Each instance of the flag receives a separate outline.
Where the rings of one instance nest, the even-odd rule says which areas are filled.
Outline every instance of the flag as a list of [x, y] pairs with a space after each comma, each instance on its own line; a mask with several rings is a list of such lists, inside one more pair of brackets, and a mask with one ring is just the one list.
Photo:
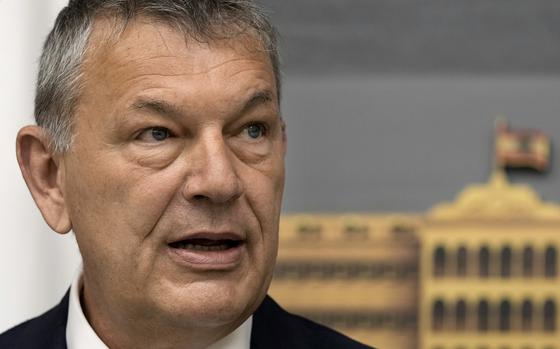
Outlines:
[[526, 168], [544, 172], [548, 170], [550, 166], [551, 143], [549, 137], [540, 131], [536, 130], [511, 130], [506, 123], [502, 121], [497, 124], [496, 131], [496, 166], [503, 168]]

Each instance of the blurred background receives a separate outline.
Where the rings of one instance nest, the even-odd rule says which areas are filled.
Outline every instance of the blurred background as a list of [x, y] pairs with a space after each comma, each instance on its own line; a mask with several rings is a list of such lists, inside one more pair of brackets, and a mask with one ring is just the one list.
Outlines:
[[[349, 217], [355, 230], [406, 231], [412, 229], [414, 237], [404, 248], [390, 239], [378, 244], [370, 237], [371, 253], [362, 250], [364, 261], [375, 255], [373, 265], [399, 265], [399, 256], [405, 256], [408, 264], [420, 266], [407, 277], [413, 278], [402, 301], [406, 309], [416, 309], [402, 329], [393, 322], [383, 325], [378, 309], [388, 312], [399, 299], [384, 300], [384, 292], [401, 289], [398, 282], [389, 283], [385, 291], [368, 291], [369, 281], [362, 280], [371, 299], [381, 300], [372, 307], [370, 323], [358, 325], [359, 331], [346, 331], [383, 348], [445, 348], [450, 332], [424, 339], [418, 328], [433, 328], [432, 324], [422, 325], [420, 311], [432, 315], [431, 298], [422, 306], [423, 293], [444, 299], [446, 289], [469, 286], [444, 283], [442, 291], [422, 288], [422, 266], [430, 267], [431, 249], [423, 259], [422, 234], [439, 236], [429, 224], [433, 206], [453, 201], [459, 192], [473, 183], [485, 183], [493, 172], [494, 146], [494, 122], [499, 115], [506, 117], [513, 129], [535, 129], [543, 131], [553, 142], [560, 138], [560, 3], [554, 0], [300, 0], [262, 1], [280, 32], [284, 68], [283, 113], [288, 125], [287, 179], [284, 209], [288, 216], [281, 230], [286, 239], [301, 239], [299, 233], [319, 231], [327, 237], [322, 255], [289, 250], [298, 243], [287, 241], [279, 260], [302, 265], [301, 261], [327, 264], [340, 259], [349, 262], [356, 247], [339, 231], [347, 230]], [[15, 160], [14, 138], [19, 128], [32, 121], [34, 82], [41, 45], [57, 13], [67, 0], [0, 0], [0, 43], [3, 53], [0, 66], [0, 110], [8, 125], [1, 149], [4, 185], [1, 206], [4, 235], [0, 251], [0, 332], [52, 306], [62, 297], [79, 264], [79, 255], [72, 236], [57, 236], [43, 222], [28, 193]], [[558, 154], [552, 151], [549, 170], [542, 174], [536, 171], [509, 171], [507, 186], [528, 185], [545, 201], [560, 202]], [[280, 281], [274, 291], [295, 309], [318, 315], [317, 308], [299, 309], [298, 296]], [[548, 216], [542, 246], [553, 242], [560, 224]], [[536, 349], [559, 347], [558, 339], [549, 335], [527, 344]], [[509, 340], [499, 336], [487, 343], [478, 343], [476, 348], [514, 348]], [[382, 256], [373, 250], [377, 246], [396, 249], [392, 256]], [[446, 245], [446, 239], [429, 238], [424, 246]], [[552, 295], [559, 280], [551, 279], [543, 287]], [[496, 289], [513, 287], [503, 280], [487, 286]], [[336, 307], [325, 295], [316, 307]], [[334, 275], [334, 287], [343, 287], [349, 282]], [[337, 245], [346, 246], [348, 254], [336, 257]], [[317, 290], [324, 282], [313, 277], [309, 286]], [[465, 232], [463, 236], [480, 235], [487, 227], [477, 226], [476, 233]], [[486, 242], [502, 246], [509, 236]], [[329, 316], [319, 314], [316, 319], [330, 324]], [[452, 345], [471, 347], [464, 338]], [[379, 333], [380, 342], [363, 333]], [[493, 235], [507, 234], [505, 227]], [[335, 322], [348, 327], [348, 320]], [[503, 224], [507, 215], [496, 218]], [[342, 301], [337, 314], [344, 313]], [[301, 244], [310, 250], [318, 246]]]

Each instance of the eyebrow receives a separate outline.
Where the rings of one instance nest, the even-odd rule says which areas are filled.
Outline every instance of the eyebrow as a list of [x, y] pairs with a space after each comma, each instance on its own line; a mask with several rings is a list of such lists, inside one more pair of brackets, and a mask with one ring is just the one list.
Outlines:
[[154, 112], [161, 115], [168, 116], [174, 119], [179, 119], [184, 115], [180, 108], [164, 100], [151, 98], [145, 98], [143, 97], [133, 103], [132, 107], [136, 110], [145, 110]]
[[[166, 101], [158, 98], [141, 97], [131, 105], [134, 110], [141, 110], [150, 111], [163, 116], [168, 116], [174, 119], [180, 119], [184, 116], [184, 112], [181, 108]], [[239, 113], [242, 114], [261, 105], [273, 102], [273, 96], [271, 91], [267, 90], [258, 90], [250, 97], [240, 109]]]
[[273, 99], [271, 91], [267, 90], [259, 90], [254, 93], [248, 100], [243, 107], [242, 106], [241, 113], [242, 113], [246, 112], [260, 105], [269, 103], [273, 101]]

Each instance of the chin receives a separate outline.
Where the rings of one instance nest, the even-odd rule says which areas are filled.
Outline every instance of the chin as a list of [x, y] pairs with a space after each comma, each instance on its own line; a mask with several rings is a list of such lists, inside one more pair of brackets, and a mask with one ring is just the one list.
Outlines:
[[[175, 286], [167, 292], [160, 294], [162, 298], [157, 301], [162, 312], [167, 314], [169, 318], [176, 326], [217, 327], [232, 324], [239, 325], [255, 311], [266, 294], [259, 289], [254, 289], [255, 283], [240, 282], [208, 281], [206, 282], [197, 282], [179, 287]], [[242, 287], [243, 283], [250, 284], [251, 288]]]

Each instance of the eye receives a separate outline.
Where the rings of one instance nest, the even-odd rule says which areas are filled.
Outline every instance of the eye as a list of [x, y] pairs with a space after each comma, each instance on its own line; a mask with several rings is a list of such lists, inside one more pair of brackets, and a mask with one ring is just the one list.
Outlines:
[[254, 123], [252, 124], [251, 124], [246, 127], [244, 132], [246, 132], [247, 136], [252, 139], [258, 139], [262, 137], [266, 134], [266, 128], [263, 124], [259, 123]]
[[148, 142], [161, 142], [171, 137], [171, 133], [169, 129], [162, 127], [153, 127], [145, 129], [141, 132], [137, 138], [140, 140]]

